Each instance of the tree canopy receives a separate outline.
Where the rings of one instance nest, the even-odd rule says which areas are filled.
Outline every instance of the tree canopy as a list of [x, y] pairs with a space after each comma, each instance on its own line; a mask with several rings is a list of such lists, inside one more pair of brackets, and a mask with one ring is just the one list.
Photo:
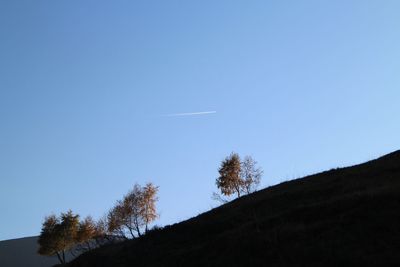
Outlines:
[[38, 254], [49, 256], [56, 255], [62, 264], [66, 263], [66, 254], [69, 250], [73, 255], [75, 250], [84, 251], [89, 250], [96, 245], [92, 241], [97, 238], [104, 236], [104, 233], [102, 229], [98, 227], [91, 217], [87, 217], [82, 221], [79, 220], [79, 215], [74, 214], [71, 210], [62, 214], [58, 217], [55, 215], [51, 215], [46, 217], [42, 225], [41, 233], [38, 240], [39, 246]]
[[[240, 156], [236, 153], [232, 153], [222, 161], [218, 170], [219, 176], [216, 180], [216, 184], [218, 188], [223, 196], [230, 196], [234, 194], [238, 197], [244, 194], [248, 194], [254, 192], [257, 188], [260, 182], [263, 173], [262, 169], [256, 166], [257, 162], [250, 156], [246, 156], [242, 162]], [[222, 199], [218, 194], [214, 194], [214, 198], [218, 199]]]
[[147, 232], [149, 224], [155, 220], [158, 216], [156, 211], [156, 207], [158, 187], [153, 185], [152, 183], [148, 183], [143, 187], [138, 184], [135, 184], [132, 190], [127, 193], [122, 200], [117, 201], [116, 205], [110, 210], [107, 216], [108, 226], [108, 230], [109, 232], [125, 238], [132, 237], [130, 238], [140, 237], [143, 231]]
[[52, 256], [56, 254], [61, 263], [66, 263], [65, 257], [66, 251], [70, 250], [76, 243], [76, 236], [78, 231], [79, 223], [79, 215], [73, 214], [71, 210], [66, 213], [61, 213], [60, 218], [53, 215], [46, 217], [43, 223], [41, 233], [38, 240], [39, 246], [38, 253], [42, 255]]

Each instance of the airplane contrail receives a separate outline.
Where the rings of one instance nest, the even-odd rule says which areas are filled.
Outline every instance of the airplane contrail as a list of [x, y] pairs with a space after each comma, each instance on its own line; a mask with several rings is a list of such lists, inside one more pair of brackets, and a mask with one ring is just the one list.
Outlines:
[[168, 117], [172, 117], [187, 116], [194, 116], [201, 115], [214, 114], [218, 112], [215, 111], [204, 111], [200, 112], [196, 112], [186, 113], [182, 113], [166, 114], [162, 116]]

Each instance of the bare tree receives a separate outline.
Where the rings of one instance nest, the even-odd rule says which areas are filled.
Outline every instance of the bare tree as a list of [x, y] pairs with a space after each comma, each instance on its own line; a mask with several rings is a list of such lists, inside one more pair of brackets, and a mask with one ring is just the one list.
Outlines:
[[213, 192], [211, 197], [213, 201], [214, 200], [217, 201], [223, 204], [227, 203], [228, 201], [229, 203], [229, 199], [226, 198], [220, 195], [219, 193]]
[[243, 181], [243, 184], [242, 189], [245, 194], [249, 194], [255, 191], [259, 185], [263, 172], [261, 168], [256, 166], [257, 162], [250, 156], [246, 156], [242, 162], [241, 163], [241, 177]]

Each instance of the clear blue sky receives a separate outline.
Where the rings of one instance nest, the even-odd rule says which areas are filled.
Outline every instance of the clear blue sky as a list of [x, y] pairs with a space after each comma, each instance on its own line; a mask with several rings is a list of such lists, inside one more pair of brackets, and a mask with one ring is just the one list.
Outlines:
[[[263, 187], [334, 167], [358, 163], [400, 148], [400, 0], [280, 1], [161, 1], [1, 0], [0, 8], [0, 240], [38, 234], [45, 215], [70, 209], [82, 215], [101, 216], [136, 183], [151, 181], [160, 186], [159, 207], [161, 217], [157, 224], [164, 225], [183, 220], [217, 205], [211, 199], [219, 162], [232, 151], [253, 156], [265, 170]], [[180, 117], [164, 117], [166, 113], [218, 111], [214, 114]]]

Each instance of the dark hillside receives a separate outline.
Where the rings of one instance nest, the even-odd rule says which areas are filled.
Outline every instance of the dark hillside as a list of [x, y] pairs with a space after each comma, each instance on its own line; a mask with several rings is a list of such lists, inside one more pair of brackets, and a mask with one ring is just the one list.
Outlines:
[[151, 233], [140, 239], [102, 248], [81, 256], [68, 266], [72, 267], [105, 266], [346, 266], [400, 266], [400, 152], [396, 152], [375, 160], [352, 167], [337, 169], [280, 184], [241, 198], [191, 219]]

